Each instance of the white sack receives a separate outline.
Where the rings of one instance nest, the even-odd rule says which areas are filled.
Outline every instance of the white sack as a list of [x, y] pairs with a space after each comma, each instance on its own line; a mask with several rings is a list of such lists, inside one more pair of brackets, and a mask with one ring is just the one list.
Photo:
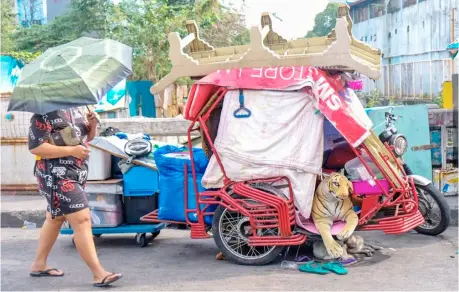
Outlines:
[[[227, 93], [225, 97], [215, 146], [222, 159], [227, 174], [232, 180], [241, 181], [256, 178], [263, 178], [277, 176], [288, 176], [294, 189], [296, 206], [305, 218], [309, 217], [313, 199], [316, 175], [320, 174], [323, 156], [323, 116], [316, 113], [314, 100], [304, 92], [293, 92], [244, 90], [244, 97], [245, 107], [251, 110], [252, 114], [250, 118], [238, 119], [233, 116], [233, 112], [239, 108], [239, 90], [232, 90]], [[207, 168], [202, 181], [204, 188], [214, 188], [223, 186], [223, 177], [215, 158], [212, 157]]]

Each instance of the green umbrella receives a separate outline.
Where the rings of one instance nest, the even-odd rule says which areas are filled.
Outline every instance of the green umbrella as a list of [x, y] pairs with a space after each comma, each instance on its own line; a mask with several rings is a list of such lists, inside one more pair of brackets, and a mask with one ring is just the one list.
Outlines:
[[56, 110], [80, 106], [97, 104], [104, 95], [119, 82], [129, 76], [132, 72], [132, 48], [116, 41], [108, 39], [97, 39], [82, 37], [69, 43], [48, 49], [34, 61], [24, 67], [10, 100], [8, 111], [23, 111], [41, 114], [45, 114]]

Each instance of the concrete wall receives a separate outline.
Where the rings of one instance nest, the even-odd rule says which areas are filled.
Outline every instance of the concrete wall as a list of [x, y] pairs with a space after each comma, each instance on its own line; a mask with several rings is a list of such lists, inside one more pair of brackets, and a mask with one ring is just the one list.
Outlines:
[[7, 107], [9, 102], [9, 98], [2, 98], [0, 101], [0, 116], [1, 132], [0, 136], [1, 142], [1, 164], [0, 169], [1, 185], [26, 185], [35, 184], [36, 180], [33, 174], [33, 167], [35, 162], [35, 158], [28, 150], [27, 138], [30, 120], [32, 114], [24, 112], [11, 112], [14, 116], [13, 120], [6, 120]]
[[34, 156], [29, 152], [27, 143], [2, 143], [1, 148], [1, 167], [0, 171], [1, 183], [3, 185], [27, 185], [36, 184], [36, 179], [33, 173], [33, 169], [35, 162]]
[[[450, 80], [453, 68], [449, 53], [446, 49], [447, 45], [452, 42], [452, 10], [455, 10], [454, 36], [456, 40], [459, 36], [459, 9], [458, 0], [425, 0], [411, 6], [402, 8], [394, 12], [353, 24], [353, 33], [355, 38], [367, 43], [372, 46], [381, 49], [383, 53], [383, 64], [387, 65], [383, 70], [382, 80], [375, 84], [369, 84], [366, 89], [376, 86], [388, 96], [392, 95], [403, 98], [417, 98], [436, 97], [440, 91], [443, 81]], [[351, 6], [351, 16], [356, 16], [358, 9], [369, 9], [375, 0], [370, 0], [357, 5]], [[385, 4], [395, 5], [397, 2], [385, 0]], [[397, 66], [393, 64], [404, 64]], [[403, 5], [403, 1], [398, 1]]]

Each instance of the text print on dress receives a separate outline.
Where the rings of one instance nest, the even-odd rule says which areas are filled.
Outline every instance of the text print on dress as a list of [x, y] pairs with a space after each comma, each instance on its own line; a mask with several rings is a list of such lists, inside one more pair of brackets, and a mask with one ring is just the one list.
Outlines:
[[48, 198], [50, 198], [50, 194], [40, 189], [39, 192], [39, 194]]
[[63, 200], [67, 202], [71, 202], [71, 199], [65, 196], [64, 195], [57, 192], [54, 194], [61, 200]]
[[59, 159], [59, 164], [64, 165], [72, 165], [75, 163], [71, 160], [63, 159]]
[[84, 204], [71, 204], [70, 203], [69, 208], [74, 209], [81, 208], [85, 206]]
[[61, 210], [60, 208], [55, 208], [57, 209], [49, 210], [50, 212], [53, 216], [57, 216], [58, 214]]
[[63, 179], [61, 188], [63, 192], [67, 193], [72, 191], [76, 188], [75, 187], [73, 183], [66, 180], [64, 180]]

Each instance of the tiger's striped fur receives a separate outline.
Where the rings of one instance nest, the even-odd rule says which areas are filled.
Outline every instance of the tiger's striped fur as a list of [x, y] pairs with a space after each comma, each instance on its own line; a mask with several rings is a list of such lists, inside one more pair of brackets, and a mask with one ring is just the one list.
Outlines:
[[353, 192], [352, 183], [344, 176], [338, 173], [333, 173], [329, 176], [323, 179], [317, 188], [315, 194], [312, 207], [312, 216], [316, 228], [319, 232], [329, 255], [335, 258], [342, 257], [344, 253], [343, 248], [332, 238], [331, 229], [334, 221], [346, 221], [344, 229], [336, 236], [340, 240], [344, 240], [351, 236], [358, 224], [358, 215], [354, 212], [350, 194]]

